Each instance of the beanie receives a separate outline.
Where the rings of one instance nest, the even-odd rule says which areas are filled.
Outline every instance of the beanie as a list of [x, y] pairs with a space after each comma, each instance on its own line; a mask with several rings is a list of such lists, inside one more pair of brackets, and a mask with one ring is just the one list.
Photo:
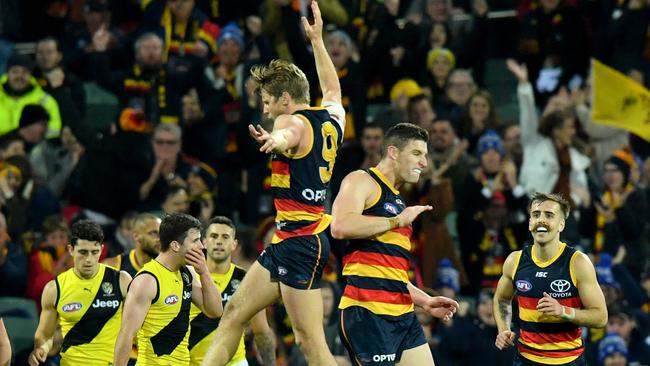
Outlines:
[[23, 109], [19, 121], [19, 128], [24, 128], [36, 123], [43, 122], [47, 123], [50, 117], [47, 111], [41, 106], [37, 104], [26, 104]]

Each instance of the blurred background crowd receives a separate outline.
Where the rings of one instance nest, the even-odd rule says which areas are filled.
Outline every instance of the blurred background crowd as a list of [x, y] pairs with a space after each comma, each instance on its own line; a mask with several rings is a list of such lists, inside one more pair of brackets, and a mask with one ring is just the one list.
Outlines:
[[[629, 77], [629, 89], [650, 84], [650, 0], [318, 0], [326, 26], [324, 38], [341, 83], [346, 117], [345, 142], [338, 154], [328, 199], [331, 203], [346, 173], [378, 164], [384, 131], [395, 123], [407, 121], [423, 126], [430, 134], [428, 167], [417, 185], [400, 189], [408, 204], [431, 204], [435, 207], [414, 224], [412, 281], [430, 292], [461, 299], [461, 309], [451, 322], [440, 322], [423, 313], [418, 315], [438, 365], [510, 365], [512, 353], [496, 351], [491, 296], [507, 254], [531, 242], [527, 225], [528, 195], [534, 191], [557, 192], [571, 199], [572, 212], [561, 238], [591, 256], [608, 303], [609, 321], [606, 329], [583, 329], [589, 365], [650, 365], [650, 142], [650, 99], [645, 99], [645, 135], [592, 121], [590, 58], [595, 58]], [[294, 61], [309, 77], [312, 103], [318, 105], [320, 94], [313, 57], [298, 20], [308, 9], [304, 0], [0, 0], [0, 316], [4, 316], [19, 364], [31, 349], [34, 329], [35, 314], [44, 284], [72, 266], [67, 247], [70, 223], [85, 217], [101, 223], [106, 234], [105, 257], [131, 250], [136, 246], [132, 223], [136, 213], [190, 213], [204, 222], [216, 215], [226, 215], [237, 222], [240, 245], [233, 261], [245, 268], [271, 240], [274, 210], [270, 189], [270, 159], [248, 135], [248, 123], [268, 125], [261, 113], [261, 100], [248, 76], [251, 66], [278, 58]], [[334, 241], [323, 291], [326, 335], [334, 354], [346, 355], [336, 329], [336, 309], [341, 290], [340, 261], [345, 243]], [[306, 365], [295, 345], [286, 313], [279, 303], [268, 311], [279, 340], [278, 363], [286, 365]], [[250, 348], [249, 363], [256, 364], [254, 347]], [[16, 298], [25, 298], [26, 305], [16, 309]]]

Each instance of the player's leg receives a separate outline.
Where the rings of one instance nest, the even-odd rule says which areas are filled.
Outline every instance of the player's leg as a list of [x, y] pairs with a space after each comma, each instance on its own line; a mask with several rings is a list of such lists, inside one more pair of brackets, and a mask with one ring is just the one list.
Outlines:
[[278, 282], [272, 282], [269, 270], [262, 266], [259, 262], [255, 262], [248, 271], [239, 287], [227, 304], [212, 343], [206, 354], [203, 365], [224, 365], [228, 363], [236, 351], [245, 328], [252, 317], [277, 299], [280, 295]]
[[428, 344], [422, 344], [422, 345], [403, 351], [401, 357], [400, 361], [395, 365], [399, 366], [419, 365], [426, 366], [435, 366], [432, 354]]
[[303, 353], [309, 365], [337, 365], [327, 345], [324, 334], [322, 297], [319, 289], [304, 290], [296, 289], [281, 283], [280, 286], [283, 302], [290, 318], [297, 345]]

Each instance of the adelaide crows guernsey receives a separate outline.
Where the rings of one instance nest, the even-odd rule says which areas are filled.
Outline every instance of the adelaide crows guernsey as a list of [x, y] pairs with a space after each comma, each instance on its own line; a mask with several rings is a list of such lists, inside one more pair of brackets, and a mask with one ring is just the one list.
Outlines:
[[192, 275], [188, 268], [184, 266], [178, 271], [172, 272], [157, 261], [153, 260], [143, 266], [136, 276], [149, 274], [156, 279], [157, 291], [142, 325], [137, 335], [138, 357], [137, 366], [150, 365], [188, 365], [190, 360], [188, 347], [189, 329], [189, 316], [192, 292]]
[[[410, 266], [410, 257], [412, 226], [400, 228], [395, 228], [369, 238], [350, 240], [343, 261], [343, 275], [347, 277], [347, 283], [339, 305], [340, 310], [355, 306], [364, 307], [376, 315], [399, 316], [413, 311], [413, 303], [407, 287], [409, 281], [408, 274]], [[389, 218], [399, 215], [406, 207], [398, 192], [380, 171], [375, 168], [364, 170], [373, 178], [379, 189], [379, 193], [374, 202], [363, 210], [363, 215]]]
[[61, 365], [108, 365], [112, 363], [116, 339], [120, 328], [123, 298], [120, 288], [119, 271], [99, 263], [98, 273], [92, 279], [82, 279], [75, 274], [74, 269], [70, 269], [57, 276], [55, 280], [58, 295], [54, 305], [59, 316], [63, 339], [61, 354]]
[[575, 308], [581, 308], [582, 306], [573, 269], [575, 258], [581, 253], [564, 243], [560, 243], [560, 248], [555, 256], [544, 263], [534, 255], [531, 245], [526, 247], [519, 254], [513, 275], [519, 309], [520, 329], [518, 349], [521, 356], [532, 361], [543, 364], [556, 365], [568, 363], [578, 358], [584, 351], [580, 327], [560, 317], [544, 315], [535, 308], [545, 292], [554, 298], [562, 305]]
[[[190, 314], [190, 327], [189, 346], [191, 361], [190, 365], [200, 366], [203, 360], [217, 328], [219, 324], [219, 319], [211, 319], [201, 312], [199, 308], [192, 304]], [[222, 304], [225, 309], [227, 303], [238, 288], [246, 273], [245, 270], [231, 263], [229, 271], [225, 274], [211, 273], [211, 277], [218, 288], [222, 298]], [[244, 340], [244, 335], [242, 336], [236, 352], [231, 360], [227, 365], [235, 364], [245, 359], [246, 355]]]
[[309, 131], [310, 147], [305, 153], [299, 155], [287, 153], [274, 153], [272, 160], [272, 176], [271, 183], [276, 211], [276, 222], [277, 230], [272, 240], [273, 245], [292, 237], [318, 234], [327, 228], [331, 220], [331, 216], [325, 214], [324, 204], [336, 157], [338, 148], [342, 142], [343, 132], [338, 122], [333, 119], [325, 108], [314, 107], [295, 112], [294, 115], [304, 120]]

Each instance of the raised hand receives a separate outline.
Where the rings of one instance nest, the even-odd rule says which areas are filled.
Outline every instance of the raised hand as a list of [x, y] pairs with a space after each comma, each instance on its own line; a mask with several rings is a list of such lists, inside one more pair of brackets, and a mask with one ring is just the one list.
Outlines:
[[306, 17], [301, 17], [302, 22], [307, 36], [311, 41], [322, 39], [323, 20], [322, 19], [320, 10], [318, 5], [316, 1], [312, 0], [311, 4], [310, 4], [314, 18], [314, 24], [310, 24]]
[[397, 216], [399, 220], [399, 227], [405, 227], [411, 224], [422, 212], [429, 211], [433, 209], [433, 207], [429, 205], [416, 205], [414, 206], [410, 206], [405, 209]]
[[528, 82], [528, 73], [527, 66], [523, 63], [519, 64], [513, 59], [506, 59], [506, 66], [511, 73], [517, 78], [520, 83], [524, 83]]
[[271, 134], [268, 132], [259, 124], [255, 127], [251, 124], [249, 127], [249, 133], [256, 141], [262, 145], [259, 151], [266, 153], [271, 153], [277, 147], [277, 143]]
[[202, 245], [194, 245], [191, 250], [186, 253], [185, 257], [186, 263], [193, 266], [197, 274], [201, 275], [209, 272], [205, 258], [202, 249]]

